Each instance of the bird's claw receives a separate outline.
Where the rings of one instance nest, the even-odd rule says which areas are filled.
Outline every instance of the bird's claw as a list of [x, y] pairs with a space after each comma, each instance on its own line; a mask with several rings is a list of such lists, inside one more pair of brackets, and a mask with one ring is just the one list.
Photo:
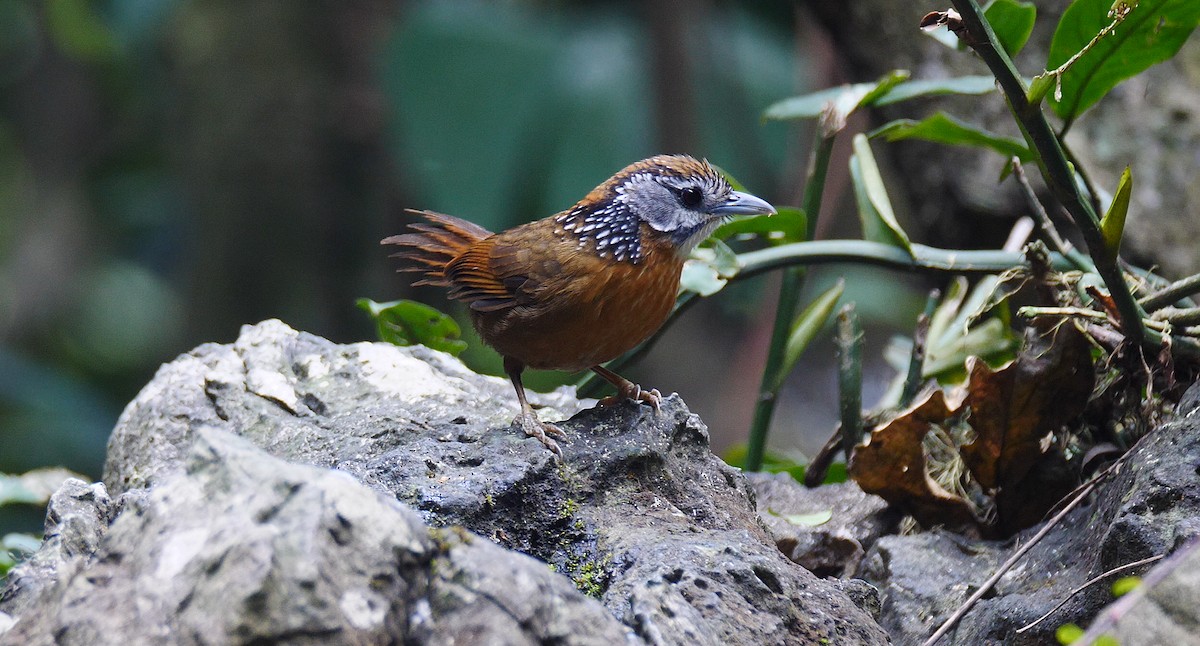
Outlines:
[[651, 406], [655, 414], [659, 414], [661, 411], [661, 407], [662, 395], [658, 389], [652, 389], [649, 391], [645, 391], [641, 393], [640, 401], [647, 403]]
[[658, 389], [643, 390], [640, 385], [630, 382], [629, 388], [621, 388], [617, 394], [605, 397], [599, 400], [598, 405], [604, 407], [615, 405], [627, 400], [649, 404], [657, 415], [660, 411], [662, 396]]
[[528, 436], [536, 439], [561, 460], [563, 456], [561, 449], [552, 437], [565, 441], [569, 440], [567, 434], [556, 425], [539, 420], [532, 411], [520, 413], [513, 421], [513, 425], [519, 428]]

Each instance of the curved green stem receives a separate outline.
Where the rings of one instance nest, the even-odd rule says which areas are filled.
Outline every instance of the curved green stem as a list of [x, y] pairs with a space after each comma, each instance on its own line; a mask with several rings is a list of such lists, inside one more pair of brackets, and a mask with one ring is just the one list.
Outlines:
[[[774, 322], [754, 413], [750, 429], [744, 466], [749, 471], [761, 471], [769, 428], [784, 375], [780, 374], [783, 367], [789, 333], [798, 308], [800, 295], [805, 278], [805, 269], [798, 267], [792, 267], [785, 271], [782, 278]], [[805, 240], [813, 240], [819, 215], [825, 180], [837, 130], [823, 131], [816, 137], [805, 184], [803, 209], [806, 215], [807, 225]]]
[[[1022, 253], [997, 250], [949, 250], [913, 243], [911, 255], [901, 248], [886, 244], [859, 240], [829, 240], [787, 244], [739, 254], [743, 268], [732, 280], [745, 279], [777, 268], [800, 264], [806, 265], [851, 262], [921, 272], [964, 274], [997, 273], [1028, 265]], [[1061, 254], [1051, 252], [1051, 266], [1058, 271], [1069, 271], [1075, 269], [1075, 264]]]
[[[1028, 265], [1023, 254], [998, 250], [947, 250], [913, 243], [911, 255], [899, 248], [885, 244], [859, 240], [830, 240], [787, 244], [739, 254], [742, 268], [729, 282], [744, 280], [776, 269], [835, 263], [858, 263], [919, 272], [961, 274], [993, 274]], [[679, 316], [700, 299], [694, 292], [681, 296], [669, 318], [650, 339], [605, 366], [617, 371], [644, 356]], [[598, 387], [603, 384], [590, 372], [575, 383], [581, 396], [594, 396]], [[1076, 268], [1073, 262], [1061, 254], [1052, 252], [1050, 256], [1052, 268], [1061, 271], [1069, 271]], [[773, 407], [773, 403], [760, 405], [764, 410], [766, 424], [770, 419], [768, 406]]]
[[1057, 133], [1057, 137], [1060, 145], [1069, 162], [1087, 190], [1089, 203], [1095, 212], [1099, 212], [1102, 208], [1098, 192], [1090, 177], [1065, 140], [1065, 133]]
[[923, 313], [918, 318], [917, 325], [912, 338], [912, 349], [910, 353], [910, 359], [898, 406], [902, 408], [907, 408], [915, 398], [923, 382], [923, 368], [926, 352], [930, 322], [941, 299], [941, 290], [935, 289], [928, 294]]
[[848, 463], [855, 447], [861, 440], [863, 433], [862, 408], [862, 350], [864, 335], [853, 303], [849, 303], [838, 313], [835, 339], [837, 350], [839, 382], [839, 402], [841, 442], [844, 455]]

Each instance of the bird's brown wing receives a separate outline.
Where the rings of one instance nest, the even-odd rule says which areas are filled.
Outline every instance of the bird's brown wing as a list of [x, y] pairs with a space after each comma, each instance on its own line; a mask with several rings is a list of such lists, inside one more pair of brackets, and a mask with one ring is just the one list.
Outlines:
[[491, 312], [519, 306], [536, 306], [547, 286], [563, 279], [559, 260], [565, 250], [557, 247], [569, 243], [554, 232], [554, 222], [548, 219], [528, 223], [489, 237], [473, 245], [446, 266], [445, 273], [451, 288], [448, 296], [468, 303], [473, 310], [480, 312]]

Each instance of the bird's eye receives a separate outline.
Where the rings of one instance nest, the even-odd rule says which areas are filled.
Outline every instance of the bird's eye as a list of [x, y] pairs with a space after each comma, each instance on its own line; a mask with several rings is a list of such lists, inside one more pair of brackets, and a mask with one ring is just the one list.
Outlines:
[[693, 208], [699, 205], [702, 201], [702, 193], [700, 189], [695, 187], [686, 187], [681, 190], [679, 194], [682, 204], [686, 207]]

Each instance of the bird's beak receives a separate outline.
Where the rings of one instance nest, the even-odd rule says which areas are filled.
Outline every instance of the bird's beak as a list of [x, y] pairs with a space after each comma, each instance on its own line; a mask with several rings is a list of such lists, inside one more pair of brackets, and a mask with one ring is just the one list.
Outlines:
[[769, 215], [777, 212], [773, 206], [764, 200], [753, 195], [738, 191], [732, 191], [725, 202], [711, 209], [711, 213], [720, 216], [755, 215]]

